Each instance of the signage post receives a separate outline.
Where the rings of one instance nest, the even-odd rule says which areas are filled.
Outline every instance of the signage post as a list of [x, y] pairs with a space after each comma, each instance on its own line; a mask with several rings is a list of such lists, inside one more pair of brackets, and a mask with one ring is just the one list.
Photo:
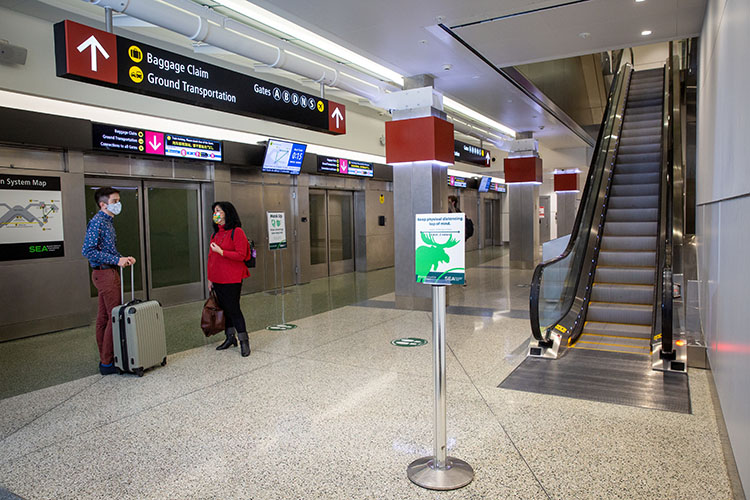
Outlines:
[[468, 484], [473, 480], [474, 471], [467, 462], [447, 455], [446, 422], [446, 368], [445, 349], [446, 285], [463, 283], [465, 278], [465, 217], [463, 213], [453, 214], [416, 214], [416, 236], [415, 269], [417, 282], [432, 285], [433, 309], [433, 355], [434, 391], [434, 454], [414, 461], [407, 467], [407, 475], [412, 482], [424, 488], [435, 490], [455, 490]]
[[[275, 288], [273, 293], [278, 295], [277, 264], [276, 251], [287, 248], [285, 221], [285, 212], [267, 212], [267, 224], [268, 230], [269, 248], [272, 252], [274, 257], [274, 282]], [[283, 257], [281, 260], [281, 323], [267, 327], [267, 329], [276, 331], [294, 329], [296, 325], [285, 323], [285, 317], [283, 263]]]

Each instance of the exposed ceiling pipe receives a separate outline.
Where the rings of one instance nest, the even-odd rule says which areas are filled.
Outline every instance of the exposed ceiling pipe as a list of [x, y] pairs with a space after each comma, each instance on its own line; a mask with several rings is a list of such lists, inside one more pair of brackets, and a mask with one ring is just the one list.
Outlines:
[[[340, 89], [365, 98], [375, 105], [386, 92], [402, 90], [395, 85], [376, 80], [371, 76], [339, 63], [326, 61], [320, 62], [320, 56], [282, 40], [188, 0], [82, 0], [112, 10], [151, 25], [179, 33], [196, 43], [205, 44], [257, 61], [270, 68], [281, 69], [299, 75], [326, 86]], [[465, 123], [452, 120], [457, 131], [492, 142], [501, 150], [510, 150], [508, 142], [471, 123]]]
[[368, 83], [369, 76], [362, 75], [352, 76], [358, 71], [337, 63], [325, 64], [315, 60], [318, 56], [303, 49], [295, 47], [288, 49], [279, 47], [277, 39], [274, 44], [264, 40], [272, 37], [260, 31], [209, 10], [203, 15], [193, 12], [196, 7], [207, 10], [187, 0], [180, 6], [160, 1], [148, 0], [82, 0], [88, 3], [111, 9], [115, 11], [183, 35], [194, 41], [208, 44], [265, 64], [271, 67], [288, 71], [325, 85], [335, 87], [375, 101], [388, 87], [396, 89], [393, 85]]

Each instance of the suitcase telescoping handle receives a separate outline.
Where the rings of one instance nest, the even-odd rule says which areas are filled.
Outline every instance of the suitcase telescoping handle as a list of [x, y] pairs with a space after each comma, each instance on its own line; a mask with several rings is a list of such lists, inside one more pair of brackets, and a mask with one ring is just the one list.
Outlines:
[[[131, 272], [131, 301], [135, 300], [134, 277], [134, 266], [130, 264]], [[120, 266], [121, 290], [121, 304], [124, 304], [124, 289], [123, 272], [123, 268], [124, 267]]]

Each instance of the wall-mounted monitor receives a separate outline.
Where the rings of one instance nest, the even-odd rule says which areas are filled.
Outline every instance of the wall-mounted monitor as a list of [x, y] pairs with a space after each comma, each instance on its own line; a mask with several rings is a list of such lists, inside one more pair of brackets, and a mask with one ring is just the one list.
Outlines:
[[503, 193], [507, 192], [507, 186], [508, 185], [499, 183], [493, 182], [491, 182], [489, 188], [492, 191]]
[[448, 184], [453, 187], [464, 188], [468, 187], [467, 186], [467, 182], [466, 178], [457, 176], [449, 175], [448, 178]]
[[283, 173], [295, 175], [299, 175], [307, 145], [273, 139], [269, 139], [262, 168], [263, 172]]
[[491, 181], [491, 177], [485, 176], [483, 176], [480, 181], [478, 189], [478, 192], [488, 192]]

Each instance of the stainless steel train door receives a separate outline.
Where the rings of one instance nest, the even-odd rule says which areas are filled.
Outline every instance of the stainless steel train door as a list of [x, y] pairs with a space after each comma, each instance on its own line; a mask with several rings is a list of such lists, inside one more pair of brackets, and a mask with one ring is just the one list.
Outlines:
[[[164, 305], [203, 299], [205, 265], [201, 217], [206, 215], [203, 209], [199, 183], [157, 182], [126, 179], [96, 178], [85, 178], [87, 218], [91, 218], [98, 210], [93, 198], [94, 191], [101, 186], [111, 186], [119, 190], [123, 206], [123, 212], [114, 218], [114, 223], [117, 234], [117, 249], [123, 255], [132, 255], [138, 260], [134, 269], [136, 296], [141, 299], [158, 300]], [[124, 288], [129, 292], [129, 276], [126, 270]], [[92, 298], [97, 295], [92, 286]]]
[[353, 193], [348, 191], [341, 191], [310, 189], [309, 193], [310, 221], [310, 241], [311, 275], [312, 279], [346, 273], [354, 271], [354, 236]]

